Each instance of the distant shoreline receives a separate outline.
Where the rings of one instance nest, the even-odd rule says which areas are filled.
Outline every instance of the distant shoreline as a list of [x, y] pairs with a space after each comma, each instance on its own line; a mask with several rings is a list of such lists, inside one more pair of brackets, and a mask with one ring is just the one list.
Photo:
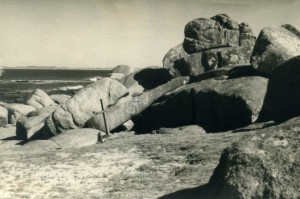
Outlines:
[[18, 70], [21, 69], [27, 70], [26, 69], [30, 70], [34, 70], [38, 69], [42, 70], [46, 69], [44, 70], [111, 70], [114, 68], [93, 68], [75, 67], [71, 68], [73, 67], [50, 67], [38, 66], [34, 67], [36, 66], [20, 67], [10, 67], [2, 66], [1, 69], [11, 69], [9, 70], [18, 69]]

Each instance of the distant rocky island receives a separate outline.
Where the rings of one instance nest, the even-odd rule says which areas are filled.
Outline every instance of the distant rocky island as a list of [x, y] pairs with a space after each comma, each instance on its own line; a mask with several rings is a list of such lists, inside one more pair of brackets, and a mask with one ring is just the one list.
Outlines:
[[[84, 150], [93, 150], [107, 139], [103, 148], [118, 147], [123, 140], [130, 139], [122, 150], [126, 151], [131, 144], [139, 146], [136, 154], [147, 154], [145, 162], [153, 162], [153, 167], [146, 164], [135, 172], [149, 172], [154, 179], [155, 172], [163, 172], [174, 186], [182, 183], [181, 188], [188, 186], [175, 177], [180, 176], [180, 172], [197, 173], [202, 176], [207, 175], [207, 171], [211, 177], [193, 192], [165, 189], [166, 183], [150, 189], [146, 198], [193, 198], [232, 199], [299, 199], [300, 187], [300, 135], [300, 29], [290, 24], [264, 27], [258, 36], [254, 35], [251, 26], [245, 22], [239, 23], [225, 14], [219, 14], [210, 18], [198, 18], [188, 22], [184, 29], [183, 43], [175, 45], [167, 52], [163, 61], [163, 67], [151, 67], [135, 70], [126, 65], [116, 66], [108, 77], [101, 78], [71, 95], [62, 94], [50, 95], [40, 89], [34, 90], [24, 104], [12, 103], [2, 103], [0, 107], [0, 119], [3, 133], [8, 128], [13, 129], [13, 138], [7, 139], [3, 138], [0, 147], [4, 151], [19, 151], [16, 156], [21, 158], [20, 151], [40, 154], [62, 150], [73, 155], [70, 151], [80, 147]], [[216, 164], [205, 163], [204, 150], [208, 150], [220, 160]], [[180, 163], [185, 165], [185, 170], [176, 170], [172, 173], [165, 172], [163, 165], [171, 169]], [[206, 146], [186, 156], [177, 155], [201, 144]], [[152, 179], [150, 175], [143, 183], [146, 187], [135, 190], [137, 195], [139, 191], [147, 190]], [[130, 186], [134, 184], [130, 176], [117, 178]], [[160, 156], [154, 152], [149, 154], [147, 150], [156, 150], [154, 142], [160, 147], [157, 153], [166, 153], [168, 157]], [[122, 198], [134, 198], [127, 189], [120, 193]], [[154, 145], [146, 149], [134, 142], [135, 138], [147, 146], [150, 142]], [[151, 191], [155, 192], [162, 188], [161, 196], [151, 195]], [[161, 166], [159, 171], [155, 169], [155, 163]], [[201, 141], [209, 139], [209, 146]], [[175, 150], [175, 142], [181, 146]], [[164, 136], [155, 139], [156, 134]], [[177, 160], [171, 159], [176, 154]], [[201, 140], [194, 143], [200, 136]], [[211, 170], [206, 170], [207, 164]], [[187, 180], [183, 182], [196, 183]], [[95, 170], [101, 167], [99, 164]], [[117, 184], [121, 187], [126, 185]], [[64, 160], [60, 159], [62, 165]]]

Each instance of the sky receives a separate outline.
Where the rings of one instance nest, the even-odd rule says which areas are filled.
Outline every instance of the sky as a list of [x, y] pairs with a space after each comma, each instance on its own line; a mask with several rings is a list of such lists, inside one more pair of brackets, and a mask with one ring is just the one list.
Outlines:
[[14, 67], [19, 66], [47, 66], [93, 68], [110, 68], [120, 64], [124, 64], [139, 68], [149, 66], [161, 66], [163, 58], [169, 49], [181, 43], [184, 38], [184, 26], [193, 19], [202, 17], [209, 18], [220, 13], [226, 13], [238, 22], [248, 22], [253, 29], [256, 36], [266, 25], [280, 25], [289, 23], [300, 27], [300, 0], [0, 0], [0, 66]]

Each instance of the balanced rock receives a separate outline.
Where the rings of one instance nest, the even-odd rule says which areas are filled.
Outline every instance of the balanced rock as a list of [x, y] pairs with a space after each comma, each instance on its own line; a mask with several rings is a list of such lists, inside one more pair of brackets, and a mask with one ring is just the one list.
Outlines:
[[266, 121], [273, 120], [277, 122], [281, 122], [285, 120], [289, 119], [293, 117], [300, 116], [300, 78], [299, 80], [300, 72], [300, 56], [296, 56], [277, 67], [273, 70], [270, 77], [267, 91], [262, 110], [259, 117], [259, 121]]
[[209, 19], [201, 18], [195, 19], [188, 23], [185, 28], [185, 39], [183, 43], [171, 49], [165, 56], [163, 62], [163, 67], [169, 69], [171, 74], [175, 77], [182, 76], [193, 76], [201, 74], [210, 70], [226, 66], [232, 66], [232, 65], [249, 63], [252, 50], [256, 39], [251, 28], [248, 24], [243, 22], [239, 24], [235, 21], [225, 14], [220, 14]]
[[11, 124], [15, 124], [19, 118], [23, 115], [25, 115], [31, 112], [32, 111], [36, 110], [36, 108], [32, 106], [28, 105], [21, 104], [15, 103], [11, 103], [13, 104], [2, 104], [2, 106], [6, 108], [8, 111], [8, 123]]
[[261, 109], [264, 97], [266, 92], [268, 80], [262, 77], [255, 76], [251, 77], [244, 77], [226, 80], [214, 79], [209, 79], [187, 85], [181, 88], [176, 90], [167, 96], [158, 101], [143, 112], [134, 120], [135, 124], [135, 130], [138, 132], [146, 132], [163, 127], [167, 127], [172, 128], [184, 125], [197, 124], [209, 132], [221, 131], [238, 128], [255, 122]]
[[292, 29], [288, 28], [271, 26], [266, 26], [260, 33], [255, 44], [251, 58], [251, 63], [253, 67], [262, 72], [270, 76], [271, 71], [279, 65], [291, 58], [296, 57], [294, 56], [300, 55], [300, 38]]
[[50, 95], [51, 99], [56, 103], [58, 104], [62, 104], [69, 100], [71, 97], [70, 95], [62, 94], [52, 94], [54, 95]]
[[5, 107], [1, 106], [0, 107], [0, 127], [2, 127], [8, 124], [8, 111]]
[[[233, 46], [241, 46], [242, 43], [245, 44], [249, 42], [250, 46], [254, 44], [254, 37], [251, 28], [245, 23], [238, 24], [235, 20], [231, 19], [228, 15], [224, 14], [219, 14], [209, 19], [203, 18], [194, 19], [187, 24], [184, 31], [185, 37], [184, 41], [183, 46], [186, 52], [190, 54], [200, 52], [214, 48], [217, 48]], [[244, 42], [243, 40], [248, 40], [248, 42]]]
[[114, 104], [121, 98], [128, 94], [128, 91], [126, 87], [117, 81], [109, 78], [103, 78], [98, 81], [89, 85], [76, 93], [73, 97], [63, 104], [58, 107], [46, 120], [46, 126], [51, 136], [56, 135], [70, 129], [74, 129], [83, 127], [88, 119], [92, 117], [93, 115], [102, 111], [101, 108], [100, 99], [103, 99], [104, 109]]
[[[129, 120], [133, 117], [138, 115], [148, 107], [156, 100], [162, 96], [166, 93], [171, 91], [188, 83], [189, 79], [188, 77], [179, 77], [169, 81], [165, 84], [159, 86], [151, 90], [144, 92], [138, 96], [118, 101], [116, 105], [110, 107], [109, 109], [105, 110], [107, 123], [109, 130], [113, 130], [123, 124]], [[86, 127], [98, 129], [101, 131], [105, 131], [105, 123], [103, 113], [99, 113], [90, 118], [87, 122]]]
[[138, 95], [142, 93], [146, 90], [150, 90], [158, 86], [166, 83], [172, 79], [173, 78], [168, 70], [164, 68], [156, 68], [152, 67], [150, 68], [145, 68], [137, 71], [126, 76], [120, 80], [119, 81], [129, 90], [131, 95]]
[[131, 67], [127, 65], [119, 65], [115, 67], [114, 67], [111, 73], [110, 74], [110, 78], [115, 79], [120, 79], [129, 74], [133, 72], [133, 71], [132, 67]]
[[217, 199], [247, 199], [251, 198], [260, 199], [298, 199], [300, 196], [300, 151], [299, 144], [300, 140], [299, 133], [300, 117], [288, 121], [280, 125], [271, 127], [261, 130], [247, 133], [250, 134], [223, 151], [221, 158], [207, 186], [212, 198]]
[[32, 106], [38, 109], [41, 108], [50, 106], [54, 104], [56, 104], [55, 103], [47, 93], [40, 89], [36, 89], [29, 98], [26, 103], [27, 104]]
[[48, 106], [50, 107], [46, 107], [39, 109], [35, 110], [26, 115], [21, 116], [18, 120], [16, 126], [16, 135], [19, 139], [23, 140], [32, 139], [45, 139], [50, 137], [47, 134], [47, 132], [43, 132], [45, 124], [46, 119], [59, 107], [57, 106]]

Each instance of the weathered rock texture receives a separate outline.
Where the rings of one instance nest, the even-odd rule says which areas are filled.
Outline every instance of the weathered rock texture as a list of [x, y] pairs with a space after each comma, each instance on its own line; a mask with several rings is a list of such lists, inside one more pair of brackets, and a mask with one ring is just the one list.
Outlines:
[[120, 80], [119, 81], [129, 90], [131, 95], [138, 95], [142, 93], [146, 90], [150, 90], [158, 86], [166, 83], [172, 79], [173, 78], [168, 70], [164, 68], [157, 68], [151, 67], [153, 68], [145, 68], [137, 71], [126, 76]]
[[193, 20], [186, 25], [185, 30], [185, 38], [184, 43], [177, 46], [169, 51], [164, 58], [163, 63], [164, 68], [168, 68], [173, 76], [183, 76], [187, 75], [192, 76], [198, 75], [207, 71], [226, 66], [249, 63], [252, 50], [255, 43], [255, 38], [251, 29], [248, 24], [244, 23], [239, 24], [226, 15], [222, 14], [209, 19], [201, 18]]
[[[201, 18], [195, 19], [188, 23], [185, 28], [184, 32], [185, 38], [183, 45], [185, 51], [189, 53], [189, 54], [204, 51], [209, 49], [216, 48], [232, 46], [241, 46], [241, 44], [248, 44], [253, 42], [253, 33], [251, 29], [246, 23], [239, 24], [235, 21], [225, 14], [220, 14], [215, 16], [210, 19]], [[244, 42], [243, 40], [249, 40], [248, 42]]]
[[128, 94], [128, 90], [122, 84], [115, 80], [108, 78], [103, 78], [98, 81], [84, 88], [78, 92], [70, 99], [59, 107], [47, 118], [46, 123], [47, 131], [50, 136], [56, 135], [70, 129], [74, 129], [79, 128], [84, 126], [87, 120], [95, 114], [101, 111], [100, 99], [103, 99], [104, 109], [116, 103], [119, 99]]
[[187, 85], [175, 91], [161, 99], [146, 110], [139, 116], [134, 119], [135, 125], [135, 130], [138, 132], [146, 132], [163, 127], [176, 127], [184, 125], [197, 124], [204, 128], [207, 131], [212, 132], [233, 129], [250, 124], [256, 120], [261, 109], [267, 86], [268, 80], [262, 77], [243, 77], [240, 78], [225, 80], [210, 79]]
[[36, 89], [29, 98], [26, 103], [27, 104], [32, 106], [38, 109], [41, 108], [50, 106], [55, 104], [55, 103], [47, 93], [40, 89]]
[[46, 119], [59, 107], [57, 106], [48, 106], [50, 107], [46, 107], [33, 111], [26, 115], [21, 116], [18, 120], [16, 124], [16, 135], [19, 139], [23, 140], [30, 139], [43, 139], [48, 138], [47, 133], [43, 132], [45, 124]]
[[299, 193], [300, 187], [300, 150], [299, 145], [300, 139], [299, 132], [300, 118], [298, 117], [280, 125], [260, 130], [255, 134], [244, 138], [223, 151], [219, 164], [216, 168], [208, 184], [209, 189], [212, 194], [210, 198], [219, 199], [223, 198], [230, 199], [247, 199], [251, 198], [260, 199], [297, 199], [300, 197]]
[[289, 119], [296, 116], [300, 116], [300, 78], [299, 80], [300, 72], [300, 55], [291, 59], [274, 69], [271, 74], [268, 86], [267, 93], [265, 98], [263, 107], [259, 117], [259, 121], [266, 121], [273, 120], [279, 122]]
[[202, 52], [191, 54], [187, 54], [183, 49], [181, 44], [170, 50], [166, 55], [163, 61], [164, 67], [169, 69], [171, 74], [175, 76], [182, 76], [187, 75], [192, 76], [196, 76], [211, 70], [223, 67], [236, 65], [239, 64], [245, 64], [249, 63], [251, 54], [252, 52], [252, 48], [240, 46], [232, 47], [228, 47], [213, 49]]
[[11, 124], [15, 124], [19, 118], [23, 115], [25, 115], [31, 112], [32, 111], [36, 110], [36, 108], [32, 106], [28, 105], [21, 104], [15, 103], [11, 103], [13, 104], [2, 104], [2, 106], [6, 108], [8, 111], [8, 123]]
[[290, 28], [279, 27], [271, 26], [266, 26], [260, 33], [258, 37], [251, 56], [251, 63], [253, 67], [262, 72], [269, 75], [274, 68], [291, 58], [300, 55], [300, 37]]
[[[159, 86], [149, 91], [147, 91], [138, 96], [132, 98], [128, 98], [128, 100], [124, 100], [119, 102], [114, 106], [106, 110], [105, 109], [107, 123], [110, 130], [113, 130], [133, 117], [139, 114], [149, 106], [156, 100], [166, 93], [175, 89], [187, 83], [188, 83], [189, 77], [178, 77], [180, 78], [173, 79], [165, 84]], [[103, 115], [104, 114], [100, 113], [95, 115], [88, 120], [86, 124], [86, 127], [98, 129], [105, 132], [105, 125]]]

